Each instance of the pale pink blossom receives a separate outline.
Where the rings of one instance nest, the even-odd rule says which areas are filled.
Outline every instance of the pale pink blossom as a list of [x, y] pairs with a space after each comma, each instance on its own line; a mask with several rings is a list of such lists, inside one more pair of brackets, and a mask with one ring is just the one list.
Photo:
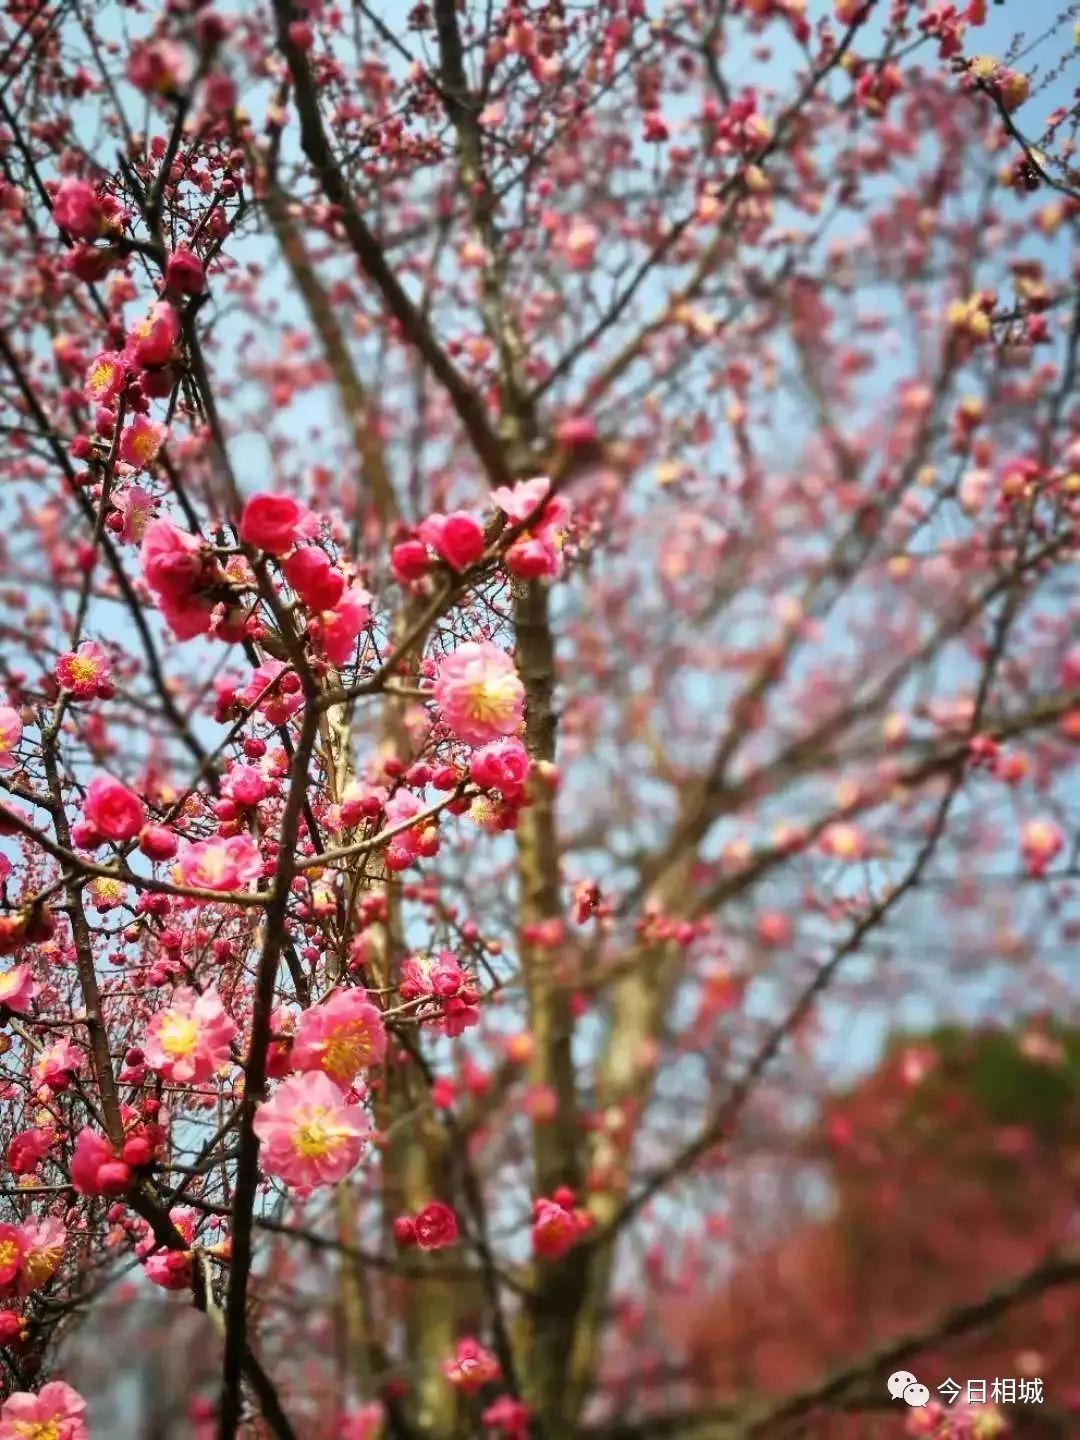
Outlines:
[[562, 252], [568, 268], [574, 270], [586, 270], [593, 261], [600, 233], [596, 227], [586, 220], [579, 218], [572, 222], [562, 240]]
[[513, 524], [520, 523], [534, 516], [529, 529], [534, 533], [546, 532], [565, 527], [570, 515], [570, 506], [562, 496], [554, 495], [543, 504], [551, 489], [551, 480], [544, 475], [518, 482], [513, 486], [498, 487], [492, 491], [492, 499]]
[[115, 492], [113, 503], [122, 523], [120, 534], [125, 541], [140, 543], [151, 518], [153, 507], [153, 499], [145, 489], [138, 485], [129, 485]]
[[370, 1131], [362, 1110], [347, 1104], [340, 1088], [323, 1071], [315, 1070], [283, 1080], [270, 1099], [257, 1108], [253, 1126], [261, 1143], [260, 1160], [263, 1169], [304, 1194], [321, 1185], [337, 1184], [356, 1167]]
[[459, 739], [479, 745], [515, 732], [522, 722], [524, 689], [511, 657], [489, 641], [465, 643], [441, 662], [434, 692], [444, 722]]
[[0, 1409], [0, 1440], [88, 1440], [89, 1433], [84, 1417], [87, 1402], [73, 1388], [60, 1381], [52, 1381], [45, 1384], [37, 1394], [18, 1392], [11, 1394]]
[[13, 752], [20, 742], [23, 728], [21, 718], [17, 710], [7, 705], [1, 705], [0, 710], [0, 771], [14, 768], [16, 761]]
[[168, 1080], [186, 1084], [200, 1084], [210, 1079], [231, 1057], [231, 1043], [238, 1032], [236, 1024], [226, 1011], [216, 987], [212, 986], [201, 994], [186, 986], [177, 989], [170, 1005], [152, 1017], [143, 1049], [148, 1067]]
[[24, 964], [18, 964], [8, 971], [0, 973], [0, 1007], [6, 1007], [12, 1014], [23, 1015], [27, 1013], [38, 988], [31, 975], [29, 968]]
[[137, 43], [130, 51], [127, 66], [127, 77], [133, 86], [147, 94], [168, 95], [180, 92], [189, 79], [191, 66], [188, 54], [182, 46], [171, 40], [160, 38]]
[[1061, 851], [1064, 845], [1064, 838], [1061, 828], [1053, 819], [1037, 818], [1024, 823], [1021, 834], [1021, 848], [1028, 873], [1037, 877], [1042, 876], [1051, 862]]
[[360, 1069], [379, 1063], [385, 1054], [386, 1036], [380, 1011], [360, 989], [337, 990], [327, 1000], [303, 1012], [297, 1032], [292, 1057], [295, 1068], [301, 1071], [322, 1071], [341, 1087], [348, 1088]]
[[208, 839], [189, 843], [180, 850], [177, 865], [180, 882], [193, 888], [221, 891], [233, 891], [242, 889], [263, 875], [263, 863], [258, 848], [247, 832], [226, 837], [215, 836]]
[[25, 1296], [42, 1287], [53, 1275], [62, 1261], [67, 1235], [66, 1227], [55, 1217], [30, 1217], [17, 1227], [22, 1253], [19, 1275], [16, 1284], [16, 1293]]
[[66, 1089], [72, 1077], [80, 1068], [82, 1061], [81, 1053], [67, 1039], [59, 1039], [38, 1052], [32, 1068], [33, 1079], [37, 1085], [43, 1085], [59, 1093]]

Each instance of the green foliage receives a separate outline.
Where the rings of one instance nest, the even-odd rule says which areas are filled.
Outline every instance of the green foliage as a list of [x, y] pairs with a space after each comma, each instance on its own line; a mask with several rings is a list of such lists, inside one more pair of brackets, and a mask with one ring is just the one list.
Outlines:
[[1044, 1031], [1047, 1042], [1060, 1048], [1060, 1059], [1025, 1054], [1021, 1047], [1022, 1031], [1002, 1029], [974, 1031], [947, 1025], [921, 1037], [904, 1036], [889, 1047], [893, 1053], [915, 1042], [937, 1053], [940, 1065], [923, 1085], [915, 1089], [904, 1120], [924, 1120], [936, 1115], [939, 1125], [943, 1119], [938, 1108], [947, 1093], [971, 1102], [990, 1125], [997, 1127], [1020, 1126], [1031, 1130], [1043, 1143], [1059, 1143], [1072, 1134], [1080, 1134], [1080, 1029], [1047, 1026]]

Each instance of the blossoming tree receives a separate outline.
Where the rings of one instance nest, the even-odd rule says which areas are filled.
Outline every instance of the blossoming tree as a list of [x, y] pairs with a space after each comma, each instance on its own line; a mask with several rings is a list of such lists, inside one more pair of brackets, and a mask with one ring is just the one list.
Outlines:
[[[876, 1351], [823, 1384], [686, 1395], [661, 1326], [673, 1293], [753, 1275], [754, 1239], [736, 1188], [791, 1172], [791, 1133], [852, 1069], [869, 1068], [896, 1011], [934, 1020], [1074, 1009], [1078, 990], [1061, 948], [1076, 933], [1080, 416], [1074, 394], [1079, 332], [1070, 23], [1052, 18], [1012, 51], [994, 7], [907, 0], [283, 1], [218, 10], [199, 1], [11, 0], [0, 31], [0, 411], [4, 432], [0, 869], [3, 1203], [0, 1231], [0, 1440], [84, 1440], [89, 1435], [447, 1440], [462, 1436], [779, 1435], [804, 1422], [842, 1426]], [[975, 1322], [968, 1292], [897, 1347], [904, 1355]], [[131, 1378], [165, 1346], [155, 1411], [133, 1412]], [[1020, 1277], [1017, 1296], [1077, 1280], [1068, 1255]], [[143, 1318], [131, 1340], [91, 1351], [124, 1309]], [[961, 1433], [940, 1407], [917, 1433]]]

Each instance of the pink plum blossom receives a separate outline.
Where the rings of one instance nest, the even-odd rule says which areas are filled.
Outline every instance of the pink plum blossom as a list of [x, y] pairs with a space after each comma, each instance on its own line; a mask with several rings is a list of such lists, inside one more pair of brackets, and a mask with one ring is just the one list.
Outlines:
[[186, 986], [176, 990], [170, 1005], [152, 1016], [144, 1048], [146, 1062], [149, 1068], [169, 1080], [185, 1084], [200, 1084], [208, 1080], [230, 1060], [230, 1046], [237, 1033], [237, 1026], [226, 1011], [216, 987], [211, 986], [201, 994]]
[[94, 698], [100, 687], [109, 683], [110, 665], [108, 656], [102, 647], [94, 642], [83, 642], [75, 652], [66, 652], [57, 659], [54, 672], [61, 687], [75, 699], [84, 700]]
[[196, 593], [205, 569], [202, 544], [197, 537], [181, 531], [164, 518], [149, 522], [144, 531], [141, 552], [142, 573], [175, 637], [182, 641], [210, 631], [214, 604], [208, 596]]
[[69, 177], [60, 182], [53, 196], [52, 211], [56, 223], [74, 239], [92, 241], [101, 235], [105, 226], [105, 214], [104, 209], [93, 185], [84, 180]]
[[13, 752], [20, 742], [23, 728], [21, 718], [17, 710], [7, 705], [0, 705], [0, 771], [14, 768], [16, 762]]
[[524, 744], [514, 736], [488, 743], [474, 751], [469, 762], [470, 777], [479, 788], [496, 790], [507, 800], [515, 799], [522, 794], [529, 771], [530, 761]]
[[304, 1194], [321, 1185], [337, 1184], [356, 1167], [370, 1131], [362, 1110], [347, 1104], [340, 1088], [322, 1070], [315, 1070], [283, 1080], [270, 1099], [258, 1107], [253, 1125], [261, 1144], [260, 1158], [263, 1169]]
[[61, 1221], [54, 1217], [29, 1217], [17, 1227], [22, 1254], [20, 1268], [16, 1283], [16, 1293], [24, 1297], [45, 1285], [58, 1268], [63, 1258], [67, 1235], [67, 1230]]
[[316, 650], [334, 665], [344, 665], [353, 658], [358, 637], [370, 618], [370, 594], [360, 586], [354, 585], [345, 590], [335, 606], [314, 616], [310, 625], [311, 638]]
[[434, 513], [421, 523], [419, 530], [421, 539], [455, 570], [462, 571], [480, 559], [485, 547], [483, 527], [477, 520], [466, 512], [458, 511], [448, 514]]
[[0, 973], [0, 1007], [5, 1007], [13, 1014], [22, 1015], [27, 1013], [38, 988], [32, 977], [29, 967], [23, 964], [18, 964], [8, 971]]
[[113, 777], [104, 774], [94, 776], [89, 782], [83, 810], [84, 819], [97, 835], [106, 840], [121, 842], [133, 839], [142, 828], [147, 818], [145, 807], [137, 795]]
[[293, 1064], [300, 1071], [321, 1071], [343, 1088], [350, 1086], [360, 1069], [381, 1062], [386, 1050], [386, 1036], [380, 1011], [360, 989], [346, 989], [337, 991], [323, 1002], [305, 1011], [300, 1019], [293, 1050]]
[[73, 1187], [77, 1193], [91, 1197], [106, 1194], [118, 1194], [124, 1192], [131, 1180], [130, 1167], [119, 1159], [106, 1137], [86, 1126], [77, 1135], [70, 1165], [70, 1175]]
[[193, 888], [221, 891], [233, 891], [242, 889], [262, 876], [263, 864], [258, 848], [247, 832], [226, 837], [215, 836], [205, 840], [187, 843], [180, 851], [177, 866], [180, 882]]
[[444, 722], [460, 740], [479, 745], [514, 733], [522, 723], [524, 688], [511, 657], [489, 641], [465, 643], [441, 661], [434, 692]]
[[280, 555], [291, 549], [299, 537], [311, 530], [313, 518], [308, 510], [291, 496], [261, 492], [250, 497], [245, 504], [239, 528], [240, 538], [244, 543], [274, 555]]
[[142, 367], [156, 367], [164, 365], [172, 358], [173, 352], [180, 338], [180, 321], [177, 311], [166, 301], [160, 301], [152, 306], [147, 315], [128, 333], [126, 354], [133, 363]]
[[0, 1440], [89, 1440], [89, 1431], [84, 1419], [86, 1401], [73, 1388], [60, 1381], [52, 1381], [45, 1384], [36, 1395], [28, 1392], [15, 1392], [6, 1399], [0, 1409]]
[[119, 448], [119, 459], [137, 470], [147, 469], [153, 464], [167, 436], [166, 426], [141, 415], [136, 415], [122, 433]]

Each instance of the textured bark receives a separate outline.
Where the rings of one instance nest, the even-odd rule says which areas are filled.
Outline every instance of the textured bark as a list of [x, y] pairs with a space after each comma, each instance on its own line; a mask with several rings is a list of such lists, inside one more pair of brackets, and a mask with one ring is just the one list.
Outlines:
[[[529, 805], [523, 809], [517, 832], [518, 850], [520, 948], [534, 1049], [530, 1070], [531, 1083], [550, 1087], [559, 1099], [554, 1120], [533, 1126], [533, 1154], [536, 1194], [549, 1194], [561, 1184], [578, 1190], [582, 1177], [579, 1121], [572, 1051], [573, 1022], [568, 988], [557, 977], [557, 954], [528, 942], [524, 928], [562, 915], [554, 788], [544, 770], [555, 761], [557, 725], [554, 707], [554, 645], [550, 623], [548, 591], [536, 581], [520, 587], [515, 599], [516, 660], [526, 691], [525, 717], [527, 749], [539, 773], [534, 772]], [[568, 1338], [586, 1291], [587, 1270], [575, 1253], [540, 1267], [525, 1319], [528, 1358], [525, 1381], [530, 1400], [542, 1418], [545, 1435], [554, 1440], [573, 1433], [573, 1414], [566, 1402]]]

